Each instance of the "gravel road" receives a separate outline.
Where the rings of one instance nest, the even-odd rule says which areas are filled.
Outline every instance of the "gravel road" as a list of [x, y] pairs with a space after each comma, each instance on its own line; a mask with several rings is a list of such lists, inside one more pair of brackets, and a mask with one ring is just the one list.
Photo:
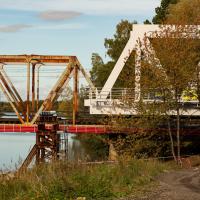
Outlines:
[[157, 178], [159, 182], [160, 183], [158, 187], [154, 189], [155, 190], [151, 192], [140, 198], [134, 198], [128, 197], [130, 198], [120, 199], [123, 200], [200, 200], [200, 169], [198, 168], [192, 168], [194, 169], [180, 170], [181, 171], [168, 172], [163, 174]]

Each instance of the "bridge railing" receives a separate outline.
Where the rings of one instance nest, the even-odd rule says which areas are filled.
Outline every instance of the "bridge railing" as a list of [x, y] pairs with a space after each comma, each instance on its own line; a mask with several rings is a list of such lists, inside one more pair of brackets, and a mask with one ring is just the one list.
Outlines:
[[[108, 97], [106, 99], [121, 99], [126, 98], [133, 99], [134, 97], [134, 88], [113, 88], [110, 90], [106, 90], [102, 92], [102, 88], [96, 88], [96, 91], [95, 92], [91, 89], [88, 88], [87, 93], [86, 92], [88, 98], [90, 99], [94, 99], [105, 100], [105, 95], [108, 93], [109, 93]], [[100, 93], [101, 91], [101, 95]]]
[[[97, 104], [101, 104], [101, 102], [105, 105], [110, 105], [114, 102], [112, 101], [128, 102], [132, 101], [133, 103], [135, 96], [135, 89], [133, 88], [111, 88], [113, 89], [107, 91], [102, 92], [102, 88], [96, 88], [95, 92], [92, 90], [88, 88], [86, 91], [87, 98], [91, 100], [96, 100]], [[171, 93], [169, 90], [153, 89], [149, 89], [147, 90], [143, 89], [141, 93], [141, 94], [143, 101], [148, 102], [162, 102], [165, 100], [166, 96]], [[188, 92], [184, 91], [182, 94], [178, 95], [179, 97], [179, 103], [182, 104], [188, 105], [190, 104], [194, 105], [199, 106], [199, 102], [197, 98], [197, 95], [192, 92]], [[109, 93], [108, 97], [106, 98], [104, 97]], [[104, 92], [105, 92], [105, 96], [104, 93]], [[173, 101], [173, 96], [172, 99]]]

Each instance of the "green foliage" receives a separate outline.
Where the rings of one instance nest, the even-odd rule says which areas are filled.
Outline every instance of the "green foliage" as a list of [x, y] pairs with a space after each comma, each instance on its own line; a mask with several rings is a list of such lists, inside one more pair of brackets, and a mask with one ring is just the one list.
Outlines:
[[13, 110], [9, 103], [10, 102], [0, 102], [0, 112], [13, 112]]
[[[132, 29], [132, 25], [137, 23], [135, 22], [131, 23], [126, 20], [122, 20], [116, 27], [116, 32], [114, 35], [114, 37], [110, 39], [106, 38], [104, 44], [107, 51], [107, 55], [112, 59], [106, 63], [104, 63], [102, 58], [96, 53], [92, 53], [92, 69], [90, 73], [93, 81], [96, 87], [103, 87], [106, 81], [115, 65], [127, 42], [130, 36], [130, 32]], [[132, 87], [134, 86], [134, 82], [132, 82], [133, 79], [129, 79], [132, 80], [124, 82], [124, 78], [135, 75], [134, 74], [134, 53], [133, 53], [128, 60], [117, 81], [116, 82], [114, 87]]]
[[153, 24], [147, 19], [142, 23], [147, 24]]
[[155, 8], [156, 15], [154, 17], [152, 21], [155, 24], [163, 24], [165, 22], [167, 14], [168, 14], [168, 9], [170, 4], [175, 4], [180, 0], [162, 0], [161, 3], [160, 7]]
[[137, 195], [140, 190], [144, 191], [145, 188], [149, 188], [150, 183], [152, 182], [152, 178], [167, 169], [171, 169], [171, 166], [165, 163], [161, 163], [157, 161], [152, 161], [134, 160], [129, 162], [121, 161], [115, 165], [108, 165], [104, 164], [100, 165], [86, 165], [75, 163], [70, 164], [63, 161], [50, 164], [45, 164], [34, 168], [19, 177], [13, 179], [7, 180], [0, 176], [0, 200], [24, 200], [28, 199], [33, 200], [73, 200], [79, 197], [86, 197], [87, 200], [94, 200], [114, 199], [118, 197], [125, 196], [134, 192], [133, 195]]
[[114, 38], [109, 39], [105, 39], [105, 40], [104, 44], [107, 50], [107, 54], [112, 60], [116, 62], [118, 59], [129, 38], [130, 36], [130, 32], [132, 29], [132, 24], [136, 24], [137, 22], [130, 23], [130, 22], [126, 20], [122, 20], [118, 25], [117, 23], [116, 29], [116, 33], [114, 34]]
[[97, 160], [104, 160], [108, 157], [109, 147], [107, 143], [107, 136], [89, 135], [79, 135], [77, 137], [83, 146], [85, 151], [86, 151], [86, 154], [90, 155], [90, 160], [94, 161]]

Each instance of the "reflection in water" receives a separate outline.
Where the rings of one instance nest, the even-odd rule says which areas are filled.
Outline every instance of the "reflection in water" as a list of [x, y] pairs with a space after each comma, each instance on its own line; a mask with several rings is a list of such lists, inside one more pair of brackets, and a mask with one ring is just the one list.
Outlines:
[[[16, 169], [17, 165], [25, 159], [28, 154], [35, 143], [35, 133], [0, 133], [0, 170], [11, 170]], [[66, 134], [67, 140], [68, 138], [67, 147], [67, 159], [71, 161], [88, 160], [89, 156], [87, 156], [84, 149], [79, 140], [75, 139], [75, 135], [71, 134]]]
[[6, 170], [15, 169], [17, 164], [28, 155], [28, 153], [34, 144], [35, 142], [35, 134], [33, 133], [0, 133], [0, 169], [2, 170]]
[[81, 142], [74, 137], [76, 136], [72, 134], [68, 134], [68, 139], [69, 137], [68, 144], [68, 160], [71, 161], [76, 161], [83, 160], [87, 159], [87, 154], [86, 156], [85, 151], [82, 145], [81, 146]]

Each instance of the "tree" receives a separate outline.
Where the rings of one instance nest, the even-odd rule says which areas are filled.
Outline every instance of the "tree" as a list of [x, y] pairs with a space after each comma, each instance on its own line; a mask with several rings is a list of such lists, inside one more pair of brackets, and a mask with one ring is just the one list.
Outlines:
[[151, 22], [147, 19], [142, 23], [147, 24], [151, 24]]
[[[170, 5], [169, 8], [169, 12], [166, 18], [166, 23], [172, 24], [193, 25], [199, 25], [200, 23], [200, 0], [181, 0], [175, 5]], [[191, 47], [191, 48], [195, 54], [195, 56], [194, 58], [196, 63], [196, 67], [195, 72], [193, 77], [196, 89], [196, 93], [198, 98], [199, 103], [200, 101], [200, 39], [199, 39], [195, 41]]]
[[[104, 63], [103, 60], [98, 53], [93, 53], [92, 56], [92, 66], [93, 66], [90, 72], [91, 77], [91, 81], [93, 82], [96, 87], [101, 87], [104, 82], [104, 77], [106, 76], [102, 76], [102, 72], [104, 67]], [[103, 78], [103, 82], [102, 80]]]
[[195, 25], [199, 25], [200, 21], [200, 0], [179, 0], [177, 4], [173, 4], [169, 5], [168, 10], [168, 12], [166, 16], [166, 22], [164, 23], [172, 24], [176, 24]]
[[[153, 89], [158, 89], [157, 94], [158, 92], [163, 101], [160, 103], [164, 108], [162, 112], [167, 117], [174, 114], [176, 115], [176, 119], [177, 151], [178, 161], [180, 161], [180, 128], [181, 120], [180, 116], [183, 109], [180, 103], [183, 91], [189, 87], [193, 81], [194, 73], [196, 66], [196, 50], [192, 47], [194, 47], [195, 42], [194, 38], [191, 38], [191, 31], [193, 31], [193, 37], [196, 32], [197, 35], [196, 29], [182, 28], [182, 26], [171, 26], [171, 29], [167, 28], [163, 28], [160, 34], [164, 36], [161, 40], [160, 38], [151, 40], [156, 53], [152, 52], [152, 54], [148, 56], [148, 62], [144, 64], [143, 75], [143, 88], [147, 89], [152, 90], [149, 85], [153, 86]], [[143, 52], [149, 52], [148, 44], [143, 46], [147, 49], [143, 49]], [[179, 38], [184, 33], [185, 38]], [[157, 59], [161, 62], [159, 64]], [[170, 137], [171, 139], [171, 134], [169, 131]], [[154, 107], [154, 104], [150, 105]]]
[[[103, 87], [107, 79], [115, 65], [129, 38], [133, 23], [137, 23], [135, 22], [131, 23], [126, 20], [122, 20], [116, 27], [116, 33], [115, 33], [113, 38], [110, 39], [106, 38], [104, 44], [107, 51], [107, 55], [112, 59], [106, 63], [103, 63], [103, 61], [101, 57], [97, 54], [96, 53], [92, 54], [92, 66], [91, 75], [92, 79], [97, 87]], [[114, 87], [134, 87], [134, 82], [127, 82], [129, 81], [124, 82], [124, 78], [128, 79], [127, 78], [127, 76], [133, 76], [134, 72], [134, 55], [133, 53], [130, 57], [123, 70], [115, 84]], [[134, 79], [130, 79], [128, 80], [132, 80]]]
[[154, 17], [152, 21], [155, 24], [163, 24], [165, 22], [167, 14], [168, 14], [168, 9], [171, 4], [175, 4], [180, 0], [162, 0], [161, 3], [160, 7], [155, 8], [156, 15]]
[[116, 62], [121, 54], [121, 53], [127, 42], [130, 36], [130, 32], [132, 31], [132, 24], [137, 24], [137, 22], [130, 23], [130, 22], [126, 20], [122, 20], [118, 25], [117, 23], [116, 29], [116, 33], [114, 34], [114, 38], [108, 39], [106, 38], [104, 43], [105, 47], [107, 50], [107, 54], [111, 59], [111, 60]]
[[[198, 66], [199, 58], [197, 52], [199, 53], [199, 47], [196, 41], [189, 39], [177, 39], [182, 29], [177, 25], [173, 34], [166, 32], [170, 30], [163, 29], [162, 33], [168, 36], [164, 39], [156, 39], [151, 41], [156, 52], [156, 57], [161, 61], [161, 68], [158, 64], [154, 54], [151, 55], [151, 62], [143, 61], [142, 72], [142, 82], [143, 98], [148, 94], [153, 94], [155, 101], [150, 105], [139, 103], [138, 108], [141, 114], [140, 118], [136, 118], [132, 117], [128, 118], [120, 116], [108, 118], [112, 125], [116, 125], [116, 127], [120, 129], [123, 127], [127, 128], [134, 126], [136, 129], [132, 132], [133, 134], [126, 137], [123, 142], [117, 140], [116, 143], [119, 151], [123, 148], [129, 152], [132, 148], [132, 155], [140, 155], [145, 154], [149, 156], [156, 155], [165, 155], [166, 151], [162, 150], [169, 147], [169, 141], [171, 141], [171, 150], [173, 155], [178, 154], [178, 160], [180, 160], [180, 143], [181, 123], [180, 113], [182, 108], [180, 102], [181, 98], [181, 94], [191, 86], [193, 82], [198, 83], [200, 70]], [[162, 0], [160, 7], [156, 8], [156, 15], [153, 20], [153, 23], [160, 24], [197, 24], [199, 23], [199, 0], [190, 1], [188, 0]], [[110, 39], [105, 39], [105, 46], [107, 50], [107, 55], [112, 59], [107, 63], [102, 65], [96, 73], [99, 85], [103, 86], [107, 78], [114, 66], [128, 40], [132, 28], [131, 23], [122, 20], [117, 26], [115, 36]], [[126, 87], [127, 85], [133, 88], [135, 79], [134, 74], [134, 53], [133, 53], [124, 68], [115, 86], [120, 87]], [[172, 135], [171, 126], [175, 126], [177, 139], [175, 143], [176, 147], [176, 153], [174, 147], [174, 136]], [[172, 120], [170, 117], [170, 111], [172, 111], [176, 114], [176, 118]], [[159, 128], [163, 126], [168, 127], [168, 132]], [[167, 133], [169, 134], [168, 141], [165, 137]], [[158, 103], [158, 99], [163, 101], [163, 103]], [[147, 19], [144, 23], [150, 23]], [[151, 129], [157, 129], [154, 131]]]

